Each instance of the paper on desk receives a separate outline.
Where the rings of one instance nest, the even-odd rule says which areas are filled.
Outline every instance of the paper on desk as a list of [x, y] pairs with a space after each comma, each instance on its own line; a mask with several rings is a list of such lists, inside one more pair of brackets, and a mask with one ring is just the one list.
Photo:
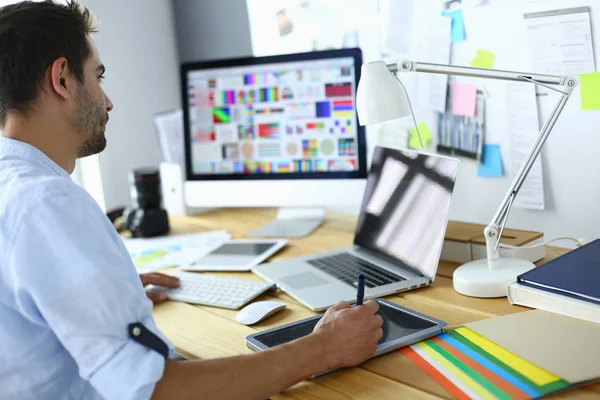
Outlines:
[[123, 241], [133, 261], [138, 273], [145, 273], [182, 264], [199, 258], [206, 254], [211, 250], [230, 239], [230, 235], [225, 230], [191, 234], [175, 235], [156, 238], [124, 238]]
[[[539, 133], [538, 107], [536, 97], [535, 86], [527, 83], [508, 82], [506, 96], [507, 118], [507, 127], [510, 144], [509, 146], [513, 177], [515, 176], [529, 152]], [[522, 208], [542, 210], [545, 208], [544, 188], [542, 164], [542, 153], [540, 152], [514, 201], [513, 206]]]
[[160, 146], [162, 155], [164, 162], [183, 165], [185, 163], [184, 146], [184, 128], [183, 113], [181, 108], [173, 111], [154, 115], [154, 123]]
[[582, 110], [600, 110], [600, 73], [592, 73], [590, 74], [584, 74], [580, 75], [581, 106]]
[[499, 177], [503, 176], [503, 168], [501, 150], [499, 144], [484, 144], [482, 154], [482, 163], [478, 167], [478, 176], [483, 177]]
[[595, 72], [595, 66], [590, 14], [590, 6], [523, 14], [527, 30], [533, 70], [540, 74], [563, 75], [575, 76], [581, 74]]
[[460, 116], [475, 117], [477, 97], [477, 87], [472, 84], [467, 84], [456, 82], [452, 82], [452, 114]]

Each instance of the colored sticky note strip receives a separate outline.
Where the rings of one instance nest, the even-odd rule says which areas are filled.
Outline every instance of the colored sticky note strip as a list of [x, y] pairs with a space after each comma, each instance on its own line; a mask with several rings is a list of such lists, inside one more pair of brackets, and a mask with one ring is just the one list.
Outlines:
[[486, 351], [501, 361], [511, 366], [522, 373], [532, 381], [541, 386], [546, 385], [561, 380], [561, 378], [514, 354], [465, 327], [455, 329], [459, 334]]
[[448, 12], [448, 11], [441, 12], [443, 16], [451, 18], [452, 21], [451, 26], [451, 43], [457, 43], [462, 42], [466, 40], [466, 32], [464, 19], [463, 15], [462, 10]]
[[421, 357], [417, 351], [413, 349], [414, 346], [408, 346], [400, 349], [400, 352], [433, 379], [437, 382], [447, 391], [458, 400], [469, 400], [470, 398], [459, 387], [455, 385], [453, 381], [449, 379], [438, 369]]
[[484, 399], [491, 398], [503, 400], [524, 400], [538, 397], [568, 388], [570, 384], [553, 373], [538, 366], [500, 346], [466, 327], [462, 326], [441, 335], [399, 350], [408, 358], [443, 387], [457, 399], [471, 398]]
[[499, 177], [503, 176], [503, 167], [500, 146], [496, 144], [486, 144], [483, 146], [482, 159], [482, 163], [478, 167], [478, 176], [483, 177]]
[[488, 390], [494, 394], [499, 398], [516, 399], [526, 399], [530, 396], [509, 382], [500, 377], [471, 358], [459, 351], [448, 343], [443, 340], [439, 337], [436, 337], [431, 339], [432, 344], [439, 346], [438, 352], [446, 352], [447, 357], [453, 357], [455, 361], [462, 364], [464, 368], [468, 368], [474, 373], [478, 374], [486, 382], [485, 385], [489, 385]]
[[439, 338], [447, 343], [451, 346], [496, 375], [500, 378], [503, 379], [530, 397], [534, 398], [538, 397], [542, 394], [531, 386], [530, 386], [525, 382], [519, 379], [484, 357], [484, 356], [478, 353], [447, 334], [443, 334]]
[[428, 339], [427, 343], [431, 348], [462, 371], [487, 391], [493, 395], [493, 397], [502, 400], [511, 400], [511, 397], [500, 388], [488, 380], [481, 374], [482, 368], [481, 371], [476, 370], [470, 367], [438, 344]]
[[520, 371], [516, 368], [521, 367], [516, 365], [509, 365], [488, 352], [488, 351], [479, 346], [457, 332], [457, 330], [448, 331], [448, 335], [470, 348], [501, 368], [523, 382], [525, 384], [539, 392], [543, 395], [546, 394], [569, 387], [569, 383], [561, 379], [557, 381], [544, 385], [538, 385], [524, 374], [528, 371]]
[[584, 74], [580, 75], [581, 97], [581, 110], [600, 110], [600, 73], [591, 73], [589, 74]]
[[[463, 393], [469, 399], [477, 399], [478, 397], [477, 393], [475, 392], [468, 386], [454, 375], [448, 370], [419, 347], [417, 344], [410, 346], [410, 347], [415, 353], [439, 372], [450, 382], [454, 385], [456, 389]], [[462, 396], [457, 396], [458, 400], [464, 397]]]
[[472, 84], [466, 84], [455, 82], [452, 85], [452, 114], [459, 116], [475, 117], [477, 97], [477, 87]]
[[495, 397], [476, 381], [473, 377], [466, 373], [434, 350], [425, 342], [421, 342], [416, 344], [417, 347], [426, 353], [454, 375], [461, 381], [464, 383], [481, 398], [486, 399], [495, 400]]
[[[421, 136], [421, 139], [423, 143], [423, 147], [427, 147], [431, 141], [432, 137], [432, 134], [427, 124], [422, 122], [418, 124], [418, 129]], [[411, 128], [409, 132], [409, 147], [418, 149], [421, 148], [421, 144], [419, 138], [416, 128]]]
[[494, 66], [495, 58], [495, 54], [491, 51], [479, 49], [477, 50], [477, 54], [470, 64], [472, 67], [479, 68], [483, 68], [492, 69]]

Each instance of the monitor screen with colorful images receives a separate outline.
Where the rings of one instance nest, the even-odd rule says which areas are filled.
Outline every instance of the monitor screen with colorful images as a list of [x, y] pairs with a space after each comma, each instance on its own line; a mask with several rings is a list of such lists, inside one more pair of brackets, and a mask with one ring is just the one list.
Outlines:
[[185, 86], [184, 123], [186, 130], [186, 153], [188, 177], [192, 179], [263, 179], [364, 177], [366, 173], [366, 162], [364, 128], [358, 125], [355, 104], [355, 97], [362, 59], [358, 48], [328, 51], [186, 64], [182, 65], [182, 82]]

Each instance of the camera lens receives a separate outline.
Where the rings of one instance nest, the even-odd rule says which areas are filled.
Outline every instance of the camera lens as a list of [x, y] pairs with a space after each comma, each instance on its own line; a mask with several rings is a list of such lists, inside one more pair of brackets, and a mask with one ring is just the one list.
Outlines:
[[160, 180], [159, 170], [155, 168], [140, 168], [132, 171], [129, 177], [131, 187], [130, 192], [134, 207], [144, 209], [160, 208], [161, 203]]

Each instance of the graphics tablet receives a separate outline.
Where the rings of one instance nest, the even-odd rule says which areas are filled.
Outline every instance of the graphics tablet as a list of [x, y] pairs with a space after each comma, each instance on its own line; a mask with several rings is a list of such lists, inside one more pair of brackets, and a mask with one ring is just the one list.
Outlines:
[[[383, 318], [383, 337], [378, 343], [377, 349], [372, 358], [400, 348], [442, 334], [446, 326], [445, 322], [428, 316], [382, 299], [375, 299], [380, 305], [379, 313]], [[246, 346], [255, 351], [262, 351], [275, 346], [289, 342], [312, 333], [323, 314], [250, 335], [246, 339]]]
[[224, 242], [199, 259], [180, 265], [178, 269], [189, 271], [249, 271], [285, 246], [289, 241], [285, 239], [269, 240], [247, 239], [238, 239]]

